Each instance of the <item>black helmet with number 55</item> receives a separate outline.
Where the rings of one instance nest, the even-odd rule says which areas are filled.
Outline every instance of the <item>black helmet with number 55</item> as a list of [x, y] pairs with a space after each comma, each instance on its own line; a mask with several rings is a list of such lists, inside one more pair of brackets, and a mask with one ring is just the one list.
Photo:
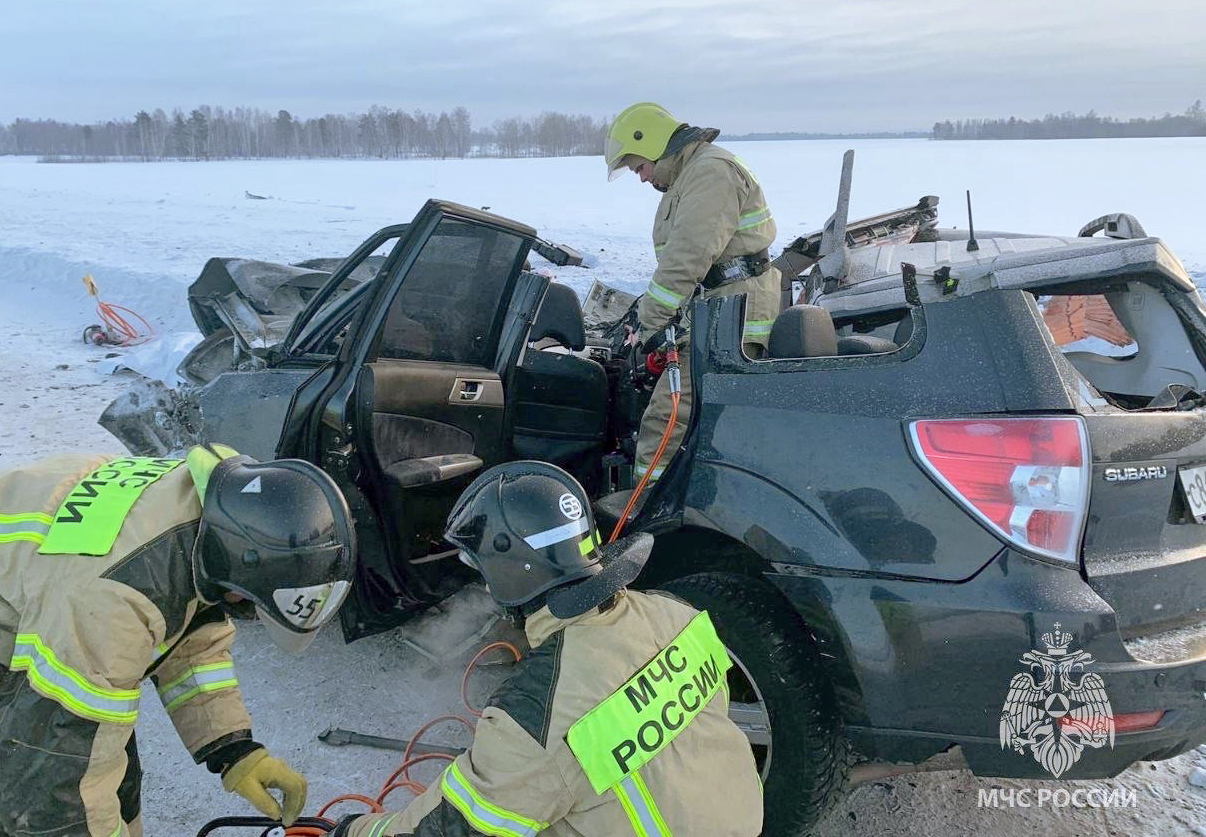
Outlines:
[[187, 459], [203, 508], [193, 559], [194, 581], [199, 594], [208, 602], [223, 604], [238, 598], [259, 617], [275, 644], [295, 653], [308, 646], [321, 626], [332, 620], [347, 595], [354, 575], [355, 535], [346, 500], [330, 476], [312, 464], [295, 458], [261, 462], [220, 445], [192, 448]]
[[610, 545], [601, 544], [586, 493], [573, 476], [555, 465], [537, 461], [518, 461], [492, 467], [482, 474], [461, 495], [448, 518], [445, 539], [459, 548], [462, 561], [482, 573], [491, 594], [499, 604], [515, 609], [547, 603], [554, 616], [568, 619], [602, 603], [637, 577], [647, 560], [653, 539], [641, 534]]

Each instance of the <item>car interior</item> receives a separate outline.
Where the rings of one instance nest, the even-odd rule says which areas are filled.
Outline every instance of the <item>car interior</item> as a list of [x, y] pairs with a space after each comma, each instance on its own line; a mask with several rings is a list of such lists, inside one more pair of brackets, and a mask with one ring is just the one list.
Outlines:
[[[768, 358], [773, 359], [806, 358], [878, 354], [894, 352], [909, 341], [913, 330], [912, 312], [907, 309], [879, 314], [872, 318], [842, 323], [840, 334], [829, 311], [820, 305], [796, 304], [782, 310], [773, 323], [768, 345]], [[888, 332], [892, 333], [891, 339], [883, 335]]]
[[[400, 572], [436, 588], [446, 567], [425, 564], [450, 554], [441, 532], [447, 513], [463, 489], [483, 469], [511, 459], [535, 459], [556, 463], [576, 476], [595, 498], [627, 484], [605, 461], [632, 431], [645, 403], [629, 393], [628, 405], [616, 405], [633, 384], [619, 380], [631, 361], [614, 356], [606, 341], [588, 338], [577, 293], [570, 286], [548, 283], [516, 362], [498, 360], [502, 325], [512, 291], [521, 238], [502, 230], [446, 219], [429, 237], [400, 284], [372, 346], [356, 387], [357, 439], [377, 501], [394, 551], [409, 566]], [[907, 341], [908, 312], [896, 312], [900, 322], [842, 323], [840, 335], [829, 312], [819, 306], [794, 305], [777, 316], [770, 338], [770, 358], [832, 357], [896, 351], [899, 343], [882, 335], [893, 327]], [[643, 393], [646, 400], [653, 384], [650, 378]]]

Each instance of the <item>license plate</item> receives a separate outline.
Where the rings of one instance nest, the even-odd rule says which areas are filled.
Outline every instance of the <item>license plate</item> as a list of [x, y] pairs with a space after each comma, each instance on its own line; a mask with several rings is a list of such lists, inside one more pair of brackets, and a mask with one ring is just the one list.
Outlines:
[[1178, 478], [1191, 512], [1196, 522], [1201, 523], [1206, 522], [1206, 464], [1188, 468], [1184, 467], [1178, 468]]

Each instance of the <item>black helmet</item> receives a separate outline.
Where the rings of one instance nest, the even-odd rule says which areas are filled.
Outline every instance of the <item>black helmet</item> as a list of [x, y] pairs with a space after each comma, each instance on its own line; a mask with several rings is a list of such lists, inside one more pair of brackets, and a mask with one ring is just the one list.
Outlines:
[[637, 576], [648, 557], [653, 539], [642, 535], [611, 546], [602, 546], [585, 491], [569, 473], [552, 464], [535, 461], [518, 461], [492, 467], [476, 479], [458, 499], [448, 519], [445, 539], [460, 548], [462, 561], [482, 573], [493, 597], [501, 605], [514, 608], [530, 603], [549, 590], [548, 603], [554, 615], [563, 619], [580, 614], [607, 600]]
[[300, 651], [310, 644], [320, 627], [332, 619], [348, 593], [354, 572], [355, 535], [346, 501], [333, 480], [316, 466], [302, 460], [286, 459], [262, 463], [221, 446], [192, 448], [187, 458], [203, 507], [193, 561], [194, 579], [199, 594], [208, 602], [222, 602], [224, 593], [234, 593], [249, 601], [274, 642], [289, 651]]

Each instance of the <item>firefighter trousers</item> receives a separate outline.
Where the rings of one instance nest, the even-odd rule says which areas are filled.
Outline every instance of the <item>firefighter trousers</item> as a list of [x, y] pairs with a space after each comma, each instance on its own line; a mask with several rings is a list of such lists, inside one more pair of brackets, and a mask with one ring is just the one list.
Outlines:
[[[32, 691], [23, 672], [9, 670], [0, 663], [0, 837], [86, 837], [88, 830], [82, 819], [82, 808], [71, 806], [72, 793], [64, 787], [61, 763], [65, 760], [75, 762], [88, 756], [81, 752], [70, 752], [78, 741], [56, 739], [52, 730], [41, 729], [37, 721], [42, 709], [58, 712], [58, 704], [39, 696], [31, 703]], [[134, 733], [130, 734], [126, 747], [127, 767], [117, 791], [121, 807], [121, 816], [130, 837], [142, 837], [140, 806], [142, 773]], [[32, 712], [22, 710], [30, 706]]]
[[[669, 376], [663, 373], [657, 382], [649, 403], [642, 416], [635, 452], [634, 475], [638, 481], [648, 472], [670, 418], [672, 403]], [[662, 456], [654, 468], [649, 480], [650, 484], [659, 479], [683, 440], [690, 418], [693, 400], [690, 366], [691, 347], [689, 341], [684, 341], [679, 348], [679, 361], [681, 373], [681, 396], [674, 427]], [[743, 349], [747, 356], [753, 359], [761, 358], [764, 353], [763, 346], [755, 343], [743, 343]]]

